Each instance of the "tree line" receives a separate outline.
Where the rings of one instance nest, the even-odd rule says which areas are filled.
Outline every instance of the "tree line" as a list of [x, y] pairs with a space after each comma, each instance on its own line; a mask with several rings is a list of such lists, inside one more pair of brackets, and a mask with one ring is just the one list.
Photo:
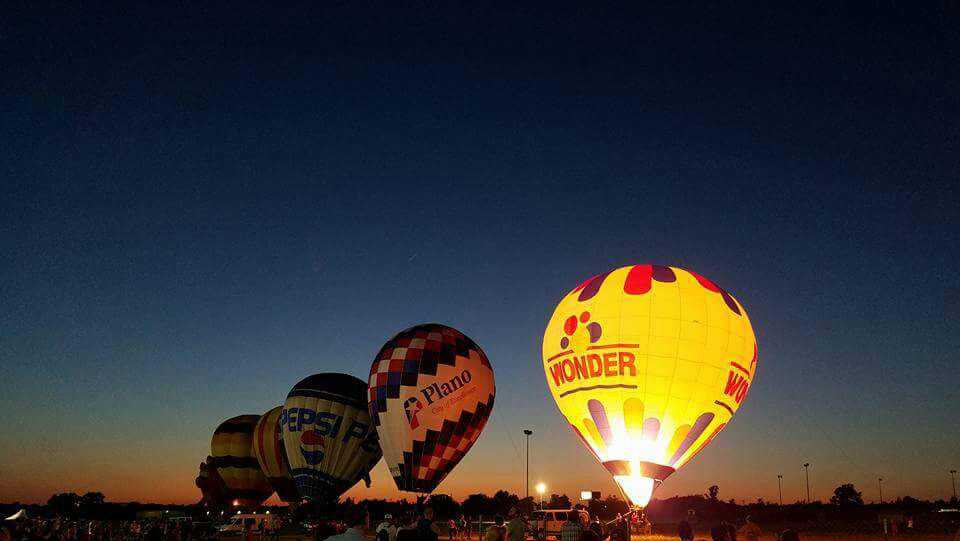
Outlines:
[[[854, 485], [849, 483], [837, 486], [828, 502], [796, 503], [781, 506], [758, 498], [755, 502], [738, 504], [732, 499], [722, 501], [718, 485], [711, 485], [702, 495], [680, 496], [667, 499], [653, 499], [645, 511], [652, 521], [677, 522], [690, 510], [705, 520], [724, 519], [749, 513], [755, 517], [778, 516], [787, 513], [794, 517], [812, 513], [822, 513], [827, 507], [853, 514], [858, 509], [904, 509], [916, 511], [929, 510], [957, 505], [956, 501], [926, 501], [907, 496], [879, 505], [867, 505]], [[515, 494], [502, 490], [491, 495], [476, 492], [459, 502], [447, 494], [437, 494], [412, 500], [354, 499], [348, 498], [336, 505], [337, 511], [346, 513], [362, 511], [379, 518], [386, 513], [401, 515], [413, 513], [425, 504], [432, 506], [437, 516], [443, 518], [465, 516], [469, 518], [505, 516], [512, 507], [527, 515], [540, 507], [540, 501], [530, 497], [522, 498]], [[96, 519], [135, 519], [138, 512], [156, 510], [179, 511], [189, 515], [205, 516], [205, 509], [199, 505], [170, 505], [134, 502], [121, 503], [107, 502], [103, 492], [94, 491], [80, 494], [70, 492], [53, 494], [44, 505], [0, 504], [0, 513], [10, 514], [25, 506], [33, 515]], [[579, 505], [601, 520], [609, 520], [629, 510], [628, 503], [614, 494], [584, 502], [575, 501], [564, 494], [552, 494], [541, 503], [545, 509], [569, 509]]]

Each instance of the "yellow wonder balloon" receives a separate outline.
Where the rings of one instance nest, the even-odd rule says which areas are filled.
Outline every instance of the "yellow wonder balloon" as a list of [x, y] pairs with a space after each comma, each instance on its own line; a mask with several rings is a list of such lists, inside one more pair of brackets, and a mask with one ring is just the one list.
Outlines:
[[708, 279], [688, 270], [665, 266], [637, 265], [617, 269], [591, 278], [566, 295], [558, 305], [545, 331], [542, 349], [543, 364], [548, 385], [559, 408], [579, 438], [611, 474], [634, 505], [645, 506], [657, 485], [695, 456], [723, 429], [738, 409], [753, 382], [757, 364], [757, 343], [746, 310], [734, 297]]

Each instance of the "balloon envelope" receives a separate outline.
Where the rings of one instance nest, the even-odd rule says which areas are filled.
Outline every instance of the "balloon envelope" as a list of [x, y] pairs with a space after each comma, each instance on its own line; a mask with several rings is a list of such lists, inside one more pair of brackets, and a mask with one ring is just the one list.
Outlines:
[[260, 415], [241, 415], [227, 420], [220, 424], [214, 433], [211, 443], [211, 454], [213, 458], [213, 464], [227, 488], [227, 497], [241, 507], [258, 506], [273, 493], [273, 489], [262, 472], [259, 464], [253, 454], [252, 446], [254, 429]]
[[263, 472], [271, 486], [275, 489], [279, 498], [286, 503], [298, 502], [300, 499], [295, 482], [290, 475], [280, 430], [279, 421], [283, 407], [278, 405], [261, 416], [254, 429], [253, 452]]
[[280, 416], [279, 422], [290, 471], [302, 498], [327, 502], [333, 501], [364, 477], [381, 458], [382, 453], [366, 407], [366, 385], [358, 378], [346, 374], [324, 373], [311, 376], [297, 383], [289, 393]]
[[440, 324], [423, 324], [403, 331], [392, 338], [382, 347], [372, 364], [369, 381], [369, 405], [390, 472], [400, 490], [431, 493], [459, 462], [478, 438], [492, 410], [495, 394], [494, 374], [490, 363], [482, 349], [468, 337], [457, 330]]
[[757, 366], [757, 344], [751, 324], [744, 308], [734, 297], [711, 281], [691, 271], [665, 266], [639, 265], [616, 269], [585, 281], [560, 301], [545, 331], [542, 349], [543, 367], [551, 393], [575, 433], [612, 475], [634, 505], [646, 506], [654, 487], [690, 460], [718, 434], [735, 414], [752, 384]]

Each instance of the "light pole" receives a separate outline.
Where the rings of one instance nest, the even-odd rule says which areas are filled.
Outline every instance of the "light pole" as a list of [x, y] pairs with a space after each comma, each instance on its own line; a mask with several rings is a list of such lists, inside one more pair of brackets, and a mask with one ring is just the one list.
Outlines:
[[524, 429], [523, 433], [526, 437], [526, 482], [525, 486], [526, 498], [529, 498], [529, 461], [530, 441], [530, 437], [534, 431], [528, 429]]
[[952, 479], [953, 496], [953, 500], [955, 501], [957, 500], [957, 496], [956, 479], [957, 470], [953, 469], [950, 472]]
[[535, 488], [539, 495], [540, 503], [540, 510], [544, 509], [543, 508], [543, 496], [546, 490], [546, 485], [542, 482], [541, 482], [537, 484]]
[[782, 500], [782, 478], [783, 478], [782, 474], [778, 474], [778, 484], [779, 500], [779, 504], [782, 508], [783, 503]]
[[884, 503], [883, 499], [882, 488], [882, 483], [883, 479], [884, 478], [880, 477], [878, 478], [878, 482], [879, 494], [880, 504]]
[[805, 468], [806, 480], [806, 484], [807, 504], [811, 503], [810, 489], [809, 478], [809, 469], [810, 463], [804, 463], [803, 467]]

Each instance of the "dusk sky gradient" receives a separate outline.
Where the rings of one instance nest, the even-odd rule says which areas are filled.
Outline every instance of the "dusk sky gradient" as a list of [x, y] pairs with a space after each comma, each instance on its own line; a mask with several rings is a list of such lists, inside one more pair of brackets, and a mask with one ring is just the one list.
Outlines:
[[[951, 469], [960, 469], [960, 356], [960, 28], [951, 9], [880, 3], [869, 8], [768, 6], [735, 10], [715, 4], [678, 8], [451, 7], [443, 3], [417, 9], [351, 3], [314, 9], [171, 6], [113, 12], [78, 4], [11, 9], [0, 25], [0, 249], [0, 501], [45, 501], [53, 492], [100, 490], [112, 501], [192, 502], [200, 498], [193, 481], [217, 423], [236, 414], [259, 414], [282, 402], [293, 383], [314, 372], [341, 371], [365, 378], [378, 348], [397, 331], [425, 321], [458, 327], [484, 348], [497, 374], [497, 400], [491, 420], [469, 455], [437, 490], [462, 499], [472, 492], [523, 491], [522, 428], [532, 428], [531, 480], [572, 496], [582, 489], [616, 490], [608, 475], [580, 445], [549, 397], [539, 357], [542, 333], [557, 301], [583, 279], [634, 262], [691, 267], [736, 295], [753, 320], [760, 351], [757, 380], [733, 422], [702, 454], [667, 481], [654, 497], [699, 493], [718, 483], [721, 498], [777, 500], [777, 473], [784, 474], [784, 500], [802, 498], [802, 463], [809, 462], [814, 498], [825, 499], [839, 483], [853, 482], [873, 501], [882, 475], [885, 496], [948, 497]], [[372, 489], [353, 488], [354, 497], [398, 497], [384, 464], [378, 464]]]

